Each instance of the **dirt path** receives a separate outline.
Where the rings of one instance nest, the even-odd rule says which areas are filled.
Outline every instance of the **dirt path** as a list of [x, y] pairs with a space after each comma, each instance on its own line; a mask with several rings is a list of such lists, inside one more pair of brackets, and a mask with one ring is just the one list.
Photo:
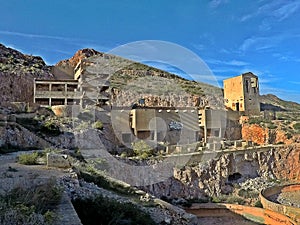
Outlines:
[[53, 177], [56, 179], [63, 176], [67, 174], [68, 171], [61, 170], [57, 169], [48, 168], [44, 165], [35, 165], [29, 166], [23, 165], [16, 163], [17, 155], [31, 153], [29, 152], [17, 152], [3, 155], [0, 155], [0, 193], [6, 192], [16, 187], [20, 187], [29, 188], [35, 185], [41, 184], [46, 182]]

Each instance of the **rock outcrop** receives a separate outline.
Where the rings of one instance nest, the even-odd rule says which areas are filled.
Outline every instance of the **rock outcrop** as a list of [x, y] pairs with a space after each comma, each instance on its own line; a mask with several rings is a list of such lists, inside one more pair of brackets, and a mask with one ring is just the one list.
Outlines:
[[229, 153], [225, 153], [217, 159], [212, 159], [205, 163], [204, 164], [200, 163], [197, 165], [187, 165], [181, 168], [174, 168], [174, 172], [173, 176], [163, 182], [143, 187], [144, 190], [158, 197], [162, 197], [164, 196], [171, 199], [177, 198], [192, 199], [203, 199], [209, 196], [224, 194], [230, 194], [233, 190], [233, 183], [239, 181], [243, 181], [249, 178], [261, 177], [267, 180], [276, 179], [294, 181], [300, 181], [300, 145], [294, 145], [292, 146], [285, 146], [280, 148], [272, 149], [265, 151], [253, 151]]
[[95, 55], [99, 55], [104, 54], [92, 49], [86, 48], [88, 49], [83, 49], [78, 51], [69, 59], [63, 60], [59, 62], [54, 66], [53, 65], [52, 71], [55, 76], [56, 79], [74, 79], [74, 70], [77, 64], [82, 60]]
[[291, 144], [297, 140], [298, 136], [298, 135], [293, 136], [295, 137], [288, 138], [286, 132], [283, 130], [279, 128], [275, 129], [271, 129], [263, 127], [257, 124], [243, 124], [242, 129], [242, 139], [244, 140], [251, 141], [259, 145], [268, 144], [276, 144], [278, 143]]
[[5, 105], [11, 102], [33, 102], [33, 82], [34, 78], [52, 79], [54, 77], [50, 72], [50, 67], [47, 66], [41, 57], [28, 55], [25, 55], [16, 50], [6, 47], [0, 43], [0, 105]]

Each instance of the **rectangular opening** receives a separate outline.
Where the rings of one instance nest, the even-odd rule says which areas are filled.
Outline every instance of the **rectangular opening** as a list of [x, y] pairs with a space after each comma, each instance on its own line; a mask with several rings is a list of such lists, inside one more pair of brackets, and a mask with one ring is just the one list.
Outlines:
[[36, 91], [49, 91], [49, 84], [36, 84]]
[[[72, 105], [76, 104], [76, 101], [72, 99], [67, 99], [67, 105]], [[79, 101], [78, 100], [78, 102], [79, 102]]]
[[49, 99], [45, 98], [41, 98], [43, 99], [36, 99], [36, 103], [40, 105], [51, 105], [49, 103]]
[[139, 139], [146, 139], [151, 138], [151, 132], [149, 131], [138, 131], [137, 136]]
[[65, 89], [65, 85], [63, 84], [52, 84], [51, 92], [52, 91], [64, 91]]
[[52, 107], [54, 105], [65, 105], [65, 100], [63, 99], [52, 99], [51, 102]]
[[74, 92], [76, 88], [77, 90], [77, 85], [71, 84], [73, 85], [69, 84], [67, 86], [67, 91], [73, 92], [73, 90]]
[[246, 79], [245, 84], [246, 93], [249, 93], [249, 81], [247, 80]]

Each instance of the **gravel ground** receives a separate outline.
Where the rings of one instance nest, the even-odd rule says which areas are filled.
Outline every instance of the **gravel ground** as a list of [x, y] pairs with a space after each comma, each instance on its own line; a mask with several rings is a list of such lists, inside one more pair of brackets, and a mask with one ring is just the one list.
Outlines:
[[296, 191], [290, 192], [283, 192], [279, 194], [271, 196], [270, 199], [271, 201], [280, 203], [281, 204], [289, 206], [296, 207], [300, 208], [300, 190]]

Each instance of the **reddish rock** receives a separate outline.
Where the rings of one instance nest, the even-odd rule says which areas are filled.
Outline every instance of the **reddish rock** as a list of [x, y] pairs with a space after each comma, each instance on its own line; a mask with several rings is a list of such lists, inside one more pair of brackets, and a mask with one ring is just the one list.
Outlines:
[[246, 124], [244, 124], [242, 128], [242, 139], [244, 140], [251, 141], [260, 145], [265, 144], [268, 139], [268, 130], [263, 128], [256, 124], [250, 124], [252, 125]]

